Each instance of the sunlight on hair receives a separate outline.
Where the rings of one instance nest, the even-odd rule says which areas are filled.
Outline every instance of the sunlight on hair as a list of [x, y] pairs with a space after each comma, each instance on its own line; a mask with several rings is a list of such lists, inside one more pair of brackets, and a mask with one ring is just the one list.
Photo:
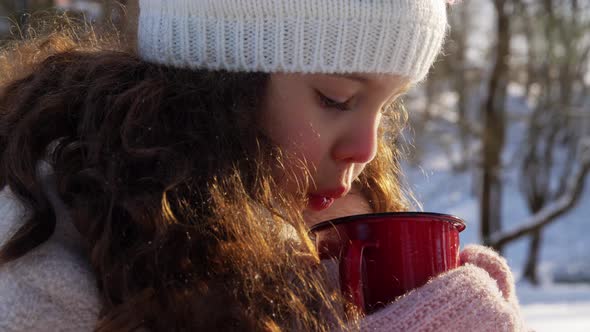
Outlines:
[[104, 50], [119, 50], [123, 48], [123, 36], [114, 25], [105, 24], [101, 25], [101, 30], [99, 34], [96, 27], [84, 17], [75, 17], [66, 12], [57, 13], [50, 11], [42, 11], [30, 15], [27, 26], [24, 31], [14, 19], [10, 19], [12, 39], [5, 40], [4, 44], [0, 44], [0, 87], [6, 82], [28, 75], [30, 71], [23, 71], [22, 68], [34, 68], [33, 65], [52, 55], [74, 50], [90, 52]]

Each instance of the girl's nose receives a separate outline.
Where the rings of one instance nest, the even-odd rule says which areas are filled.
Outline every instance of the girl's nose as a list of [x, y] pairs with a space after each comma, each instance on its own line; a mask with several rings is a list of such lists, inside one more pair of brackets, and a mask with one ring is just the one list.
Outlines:
[[345, 129], [343, 131], [334, 146], [332, 153], [334, 160], [343, 161], [351, 163], [368, 163], [375, 157], [377, 150], [378, 139], [379, 117], [369, 119], [365, 119], [362, 121], [354, 121]]

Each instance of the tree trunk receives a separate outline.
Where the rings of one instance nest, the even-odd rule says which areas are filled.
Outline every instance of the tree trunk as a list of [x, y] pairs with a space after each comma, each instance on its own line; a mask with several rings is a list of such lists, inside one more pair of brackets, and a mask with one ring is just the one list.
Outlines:
[[[505, 138], [505, 121], [504, 108], [507, 82], [508, 60], [510, 52], [510, 18], [507, 12], [505, 0], [495, 0], [495, 5], [497, 13], [496, 29], [497, 35], [497, 44], [494, 67], [490, 81], [487, 98], [484, 105], [484, 114], [483, 157], [481, 207], [481, 236], [483, 244], [490, 245], [490, 235], [501, 231], [502, 191], [501, 173], [502, 169], [502, 154]], [[502, 250], [501, 246], [497, 248], [498, 252]]]
[[534, 231], [531, 235], [531, 242], [530, 240], [528, 255], [523, 276], [527, 280], [528, 280], [534, 285], [538, 285], [539, 281], [537, 273], [537, 268], [539, 257], [539, 253], [541, 245], [542, 239], [542, 230], [541, 229]]
[[127, 19], [123, 21], [126, 23], [123, 29], [125, 31], [126, 39], [131, 48], [135, 50], [136, 43], [138, 24], [139, 9], [138, 0], [130, 0], [126, 2], [127, 14]]
[[467, 110], [468, 95], [466, 71], [467, 51], [467, 37], [470, 26], [468, 7], [468, 2], [458, 7], [458, 17], [453, 17], [454, 21], [450, 25], [457, 27], [451, 30], [451, 37], [454, 47], [453, 57], [451, 57], [451, 70], [455, 73], [454, 88], [458, 95], [457, 108], [459, 136], [460, 142], [459, 160], [455, 166], [458, 171], [465, 171], [469, 167], [468, 162], [471, 158], [470, 156], [468, 119]]

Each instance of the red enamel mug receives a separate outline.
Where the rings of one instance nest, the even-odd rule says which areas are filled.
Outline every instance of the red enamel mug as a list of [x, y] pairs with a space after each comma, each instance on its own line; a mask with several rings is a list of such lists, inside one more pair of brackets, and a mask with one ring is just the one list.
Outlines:
[[426, 283], [432, 277], [459, 266], [459, 233], [466, 228], [463, 220], [450, 215], [422, 212], [394, 212], [349, 216], [327, 221], [314, 225], [310, 231], [320, 255], [320, 259], [333, 259], [338, 266], [340, 287], [344, 295], [361, 311], [368, 314], [395, 300], [399, 296]]

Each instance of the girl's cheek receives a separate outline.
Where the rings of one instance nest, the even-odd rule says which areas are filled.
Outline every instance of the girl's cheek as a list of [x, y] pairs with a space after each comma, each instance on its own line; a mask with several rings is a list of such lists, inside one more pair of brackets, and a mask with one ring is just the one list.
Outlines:
[[293, 152], [298, 156], [307, 159], [315, 159], [320, 152], [323, 145], [320, 134], [310, 125], [304, 125], [293, 128], [292, 133], [285, 143], [288, 149]]
[[[310, 126], [302, 125], [296, 126], [292, 124], [288, 127], [284, 127], [285, 131], [280, 135], [280, 139], [275, 141], [285, 153], [285, 159], [281, 167], [280, 173], [286, 172], [301, 177], [305, 176], [308, 170], [313, 176], [321, 158], [321, 143], [317, 134]], [[285, 178], [283, 175], [278, 178]], [[285, 187], [291, 187], [291, 184]]]

